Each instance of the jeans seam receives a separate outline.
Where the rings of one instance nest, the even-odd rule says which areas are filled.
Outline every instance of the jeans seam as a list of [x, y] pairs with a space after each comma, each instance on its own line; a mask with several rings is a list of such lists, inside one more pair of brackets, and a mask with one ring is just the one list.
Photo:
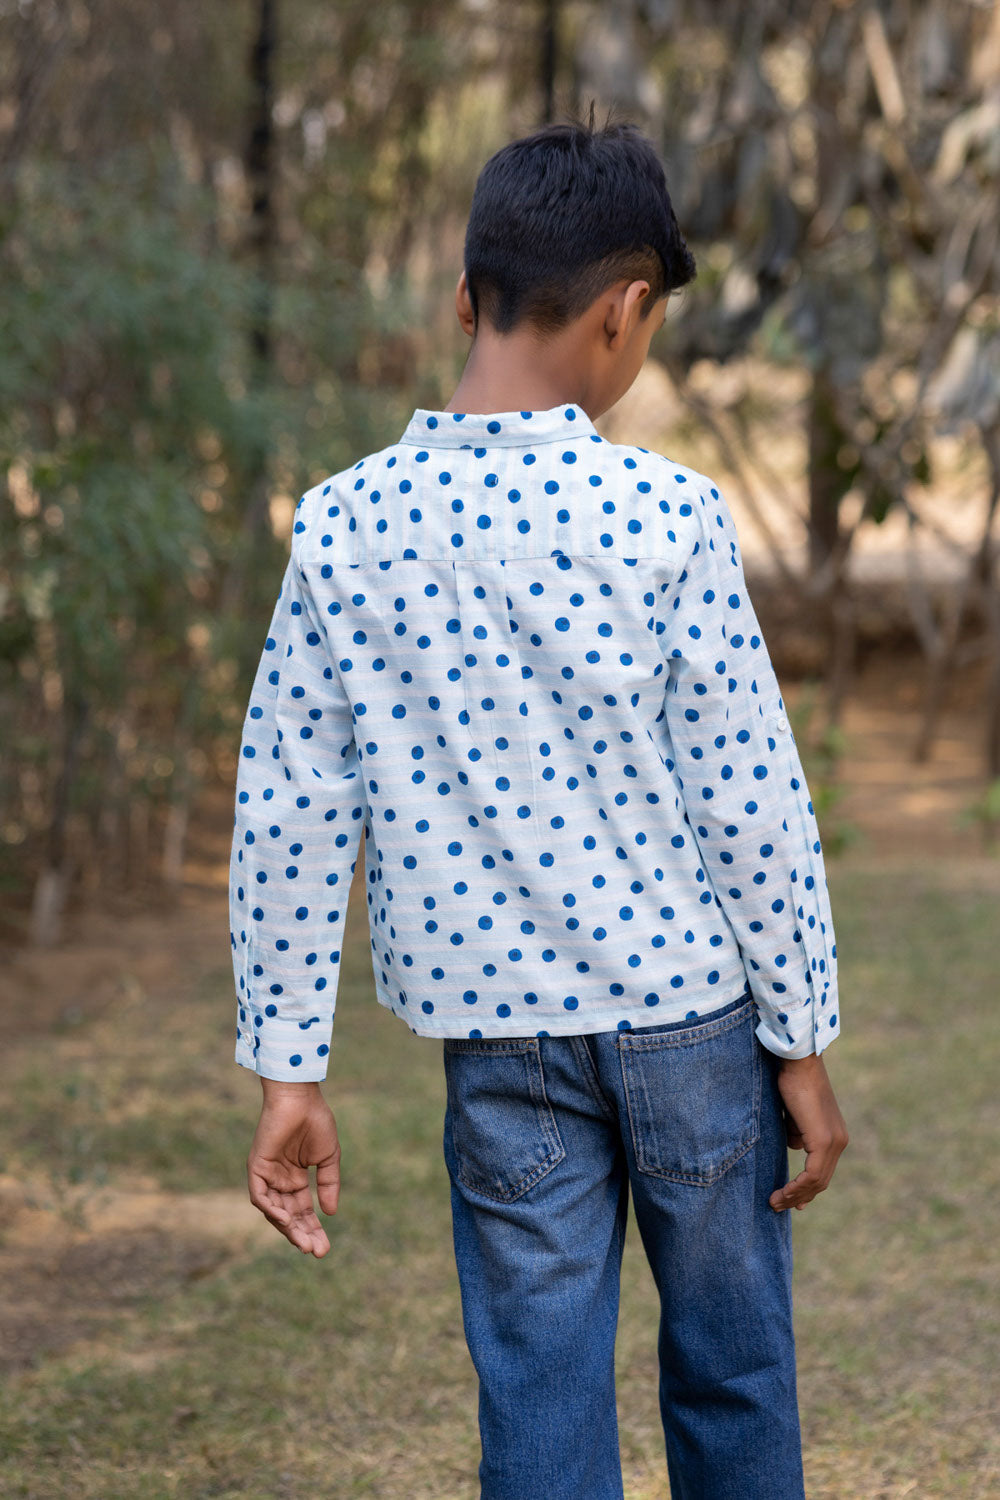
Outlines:
[[[548, 1098], [545, 1086], [544, 1067], [541, 1047], [536, 1045], [533, 1051], [536, 1064], [535, 1077], [529, 1066], [529, 1089], [537, 1110], [544, 1135], [550, 1151], [558, 1153], [551, 1165], [553, 1166], [566, 1155], [558, 1129], [553, 1108]], [[537, 1096], [536, 1098], [535, 1078], [537, 1076]]]
[[601, 1087], [594, 1062], [585, 1036], [580, 1035], [569, 1038], [574, 1048], [583, 1078], [596, 1102], [609, 1121], [613, 1122], [617, 1121], [617, 1113]]

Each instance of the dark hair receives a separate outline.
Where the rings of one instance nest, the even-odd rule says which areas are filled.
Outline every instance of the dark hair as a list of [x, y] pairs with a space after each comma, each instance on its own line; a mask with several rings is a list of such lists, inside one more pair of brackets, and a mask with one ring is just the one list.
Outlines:
[[614, 122], [596, 130], [591, 123], [550, 126], [501, 148], [483, 167], [476, 185], [465, 239], [465, 269], [473, 311], [503, 334], [523, 320], [551, 333], [578, 316], [608, 287], [623, 279], [647, 279], [651, 290], [642, 315], [661, 297], [693, 279], [696, 264], [678, 228], [661, 163], [652, 144], [634, 125]]

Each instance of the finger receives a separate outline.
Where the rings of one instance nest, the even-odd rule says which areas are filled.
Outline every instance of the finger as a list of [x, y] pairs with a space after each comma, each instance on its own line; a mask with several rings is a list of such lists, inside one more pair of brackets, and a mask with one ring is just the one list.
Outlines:
[[294, 1246], [304, 1253], [313, 1255], [317, 1258], [321, 1258], [330, 1250], [330, 1242], [314, 1213], [310, 1218], [294, 1219], [286, 1232], [286, 1236]]
[[274, 1226], [287, 1235], [290, 1227], [297, 1223], [312, 1221], [318, 1224], [313, 1208], [311, 1196], [307, 1187], [300, 1187], [290, 1191], [258, 1173], [250, 1172], [248, 1176], [250, 1201]]
[[330, 1249], [329, 1241], [315, 1213], [311, 1208], [306, 1212], [294, 1212], [272, 1197], [263, 1197], [259, 1199], [252, 1199], [268, 1221], [294, 1246], [306, 1253], [311, 1253], [320, 1258]]
[[281, 1196], [273, 1190], [266, 1180], [256, 1175], [248, 1176], [249, 1195], [251, 1203], [273, 1224], [283, 1229], [290, 1223], [292, 1215], [285, 1207]]
[[779, 1211], [790, 1207], [801, 1208], [811, 1201], [821, 1192], [825, 1190], [832, 1172], [825, 1177], [813, 1169], [808, 1165], [797, 1177], [774, 1192], [769, 1199], [770, 1206]]
[[329, 1252], [331, 1247], [329, 1239], [322, 1227], [317, 1221], [315, 1228], [308, 1235], [304, 1243], [298, 1247], [318, 1259], [322, 1258]]
[[336, 1213], [339, 1203], [340, 1179], [339, 1160], [331, 1159], [317, 1165], [317, 1195], [320, 1208], [323, 1213], [331, 1215]]
[[297, 1200], [287, 1228], [283, 1231], [294, 1245], [305, 1253], [311, 1253], [321, 1257], [330, 1248], [329, 1241], [316, 1213], [310, 1194], [297, 1195]]
[[258, 1172], [248, 1170], [251, 1201], [271, 1224], [296, 1248], [321, 1258], [330, 1250], [330, 1243], [316, 1215], [308, 1187], [299, 1187], [290, 1192], [275, 1186]]

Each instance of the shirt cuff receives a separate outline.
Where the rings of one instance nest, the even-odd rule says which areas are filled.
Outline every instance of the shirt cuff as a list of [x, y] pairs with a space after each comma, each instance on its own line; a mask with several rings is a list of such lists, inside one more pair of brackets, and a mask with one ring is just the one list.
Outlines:
[[280, 1081], [303, 1082], [321, 1081], [326, 1077], [333, 1021], [331, 1014], [301, 1022], [267, 1014], [244, 1002], [239, 1009], [235, 1062], [260, 1076]]
[[796, 1060], [812, 1055], [820, 1055], [840, 1033], [839, 1016], [835, 1011], [831, 1013], [829, 1000], [823, 1008], [810, 1002], [800, 1010], [792, 1023], [796, 1037], [794, 1042], [789, 1041], [790, 1026], [779, 1023], [776, 1018], [758, 1009], [759, 1021], [756, 1031], [757, 1038], [767, 1050], [781, 1059]]

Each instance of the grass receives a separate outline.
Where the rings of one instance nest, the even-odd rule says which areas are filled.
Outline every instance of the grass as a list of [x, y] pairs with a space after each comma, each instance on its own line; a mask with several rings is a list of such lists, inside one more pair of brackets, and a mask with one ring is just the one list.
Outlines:
[[[71, 1201], [78, 1221], [55, 1278], [40, 1246], [37, 1267], [12, 1236], [2, 1256], [8, 1306], [78, 1320], [78, 1337], [9, 1374], [0, 1399], [0, 1494], [32, 1500], [157, 1500], [239, 1496], [247, 1500], [470, 1500], [476, 1492], [475, 1383], [462, 1338], [440, 1143], [442, 1092], [439, 1052], [373, 1005], [363, 913], [353, 908], [328, 1094], [337, 1111], [345, 1153], [343, 1202], [327, 1261], [304, 1261], [283, 1245], [236, 1234], [209, 1258], [166, 1216], [156, 1234], [88, 1234], [88, 1208], [106, 1191], [153, 1185], [218, 1206], [221, 1188], [238, 1188], [257, 1101], [254, 1083], [230, 1065], [229, 974], [222, 970], [155, 1007], [138, 996], [70, 1030], [7, 1051], [4, 1163], [8, 1176], [29, 1183], [39, 1205]], [[987, 862], [902, 868], [849, 855], [831, 870], [843, 963], [845, 1032], [828, 1059], [853, 1136], [832, 1191], [795, 1218], [800, 1382], [810, 1500], [988, 1499], [1000, 1494], [996, 1409], [1000, 1344], [995, 1247], [1000, 1237], [1000, 1042], [994, 941], [1000, 868]], [[626, 1251], [618, 1357], [622, 1450], [628, 1500], [661, 1500], [668, 1495], [656, 1404], [655, 1315], [650, 1278], [634, 1236]]]

